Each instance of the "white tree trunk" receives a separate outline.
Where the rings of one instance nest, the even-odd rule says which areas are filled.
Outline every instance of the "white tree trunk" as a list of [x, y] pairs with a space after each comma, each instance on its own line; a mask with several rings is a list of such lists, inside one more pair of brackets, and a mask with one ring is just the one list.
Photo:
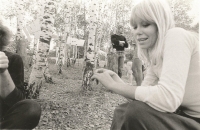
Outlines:
[[[66, 16], [65, 23], [66, 21], [65, 26], [65, 42], [67, 42], [67, 40], [71, 31], [71, 17], [72, 3], [73, 5], [72, 0], [67, 0], [68, 5], [67, 3], [67, 9], [64, 11], [68, 12], [66, 14]], [[70, 48], [71, 48], [69, 44], [68, 43], [65, 47], [65, 52], [67, 60], [66, 59], [67, 65], [68, 68], [70, 65]]]
[[24, 0], [20, 0], [16, 2], [17, 7], [16, 5], [17, 19], [17, 26], [16, 41], [16, 53], [20, 55], [22, 58], [24, 65], [26, 64], [26, 44], [25, 39], [22, 32], [24, 23]]
[[83, 80], [82, 85], [83, 90], [92, 90], [91, 83], [91, 76], [93, 75], [94, 61], [95, 56], [94, 53], [94, 47], [96, 32], [96, 26], [97, 28], [96, 19], [96, 11], [97, 13], [96, 9], [97, 5], [95, 4], [97, 4], [95, 0], [91, 0], [91, 3], [89, 13], [90, 17], [89, 24], [89, 32], [88, 43], [86, 59], [85, 58], [86, 62], [86, 66], [84, 70], [83, 76]]
[[29, 89], [31, 90], [29, 96], [29, 98], [38, 98], [39, 96], [39, 92], [44, 80], [48, 81], [52, 83], [52, 81], [51, 77], [49, 73], [48, 66], [47, 57], [49, 50], [50, 42], [53, 30], [53, 28], [55, 13], [56, 9], [55, 8], [55, 2], [52, 0], [48, 0], [46, 1], [42, 1], [44, 2], [41, 14], [42, 18], [41, 25], [40, 39], [39, 41], [37, 51], [36, 49], [35, 59], [29, 81]]
[[97, 34], [96, 38], [97, 36], [96, 41], [96, 48], [95, 52], [96, 52], [95, 60], [96, 60], [95, 64], [95, 68], [98, 67], [99, 67], [100, 59], [99, 54], [98, 53], [100, 49], [100, 45], [103, 44], [101, 42], [103, 41], [101, 41], [103, 34], [102, 36], [103, 32], [103, 28], [102, 30], [103, 26], [102, 27], [103, 23], [102, 25], [103, 20], [102, 22], [103, 18], [103, 14], [104, 8], [102, 1], [100, 1], [99, 6], [98, 17], [99, 15], [98, 20], [98, 25]]
[[62, 68], [65, 62], [65, 47], [63, 42], [61, 41], [58, 46], [57, 59], [58, 70], [58, 74], [62, 74]]

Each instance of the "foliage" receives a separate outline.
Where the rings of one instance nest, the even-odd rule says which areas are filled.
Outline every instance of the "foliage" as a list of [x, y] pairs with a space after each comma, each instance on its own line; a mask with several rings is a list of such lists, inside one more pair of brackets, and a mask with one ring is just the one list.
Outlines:
[[[103, 48], [105, 43], [110, 42], [110, 35], [111, 31], [113, 33], [117, 24], [121, 24], [123, 25], [125, 29], [124, 34], [127, 39], [128, 43], [132, 43], [133, 39], [131, 34], [131, 30], [129, 25], [129, 21], [130, 13], [133, 3], [134, 5], [133, 1], [129, 0], [122, 0], [124, 1], [116, 0], [114, 2], [111, 0], [110, 2], [105, 0], [100, 0], [96, 2], [101, 2], [103, 3], [103, 7], [100, 13], [103, 17], [103, 19], [99, 19], [102, 21], [102, 35], [100, 48], [102, 49]], [[176, 26], [191, 30], [198, 32], [199, 28], [199, 23], [192, 27], [191, 25], [192, 21], [192, 18], [188, 16], [188, 12], [192, 9], [190, 5], [194, 0], [174, 0], [175, 2], [174, 9], [175, 9], [174, 13], [174, 17], [176, 22]], [[76, 37], [82, 39], [84, 38], [84, 27], [86, 24], [86, 29], [88, 29], [88, 12], [89, 10], [88, 1], [83, 2], [79, 0], [77, 0], [73, 2], [73, 8], [72, 13], [77, 15], [75, 15], [71, 20], [76, 22], [76, 24], [72, 23], [72, 26], [76, 26], [76, 30], [72, 30], [72, 32], [75, 32]], [[65, 25], [66, 11], [67, 3], [63, 0], [57, 0], [57, 13], [55, 17], [55, 21], [54, 25], [56, 29], [57, 33], [63, 33], [64, 31]], [[40, 10], [38, 10], [37, 4], [40, 0], [26, 0], [24, 4], [24, 9], [26, 12], [27, 17], [26, 18], [26, 23], [28, 24], [32, 22], [36, 17], [36, 16]], [[0, 9], [0, 14], [4, 16], [7, 19], [12, 19], [16, 17], [15, 4], [10, 0], [6, 1], [8, 2], [3, 1], [4, 6], [5, 5], [6, 9], [4, 8]], [[32, 18], [27, 19], [29, 15]], [[116, 13], [118, 14], [116, 18]]]
[[191, 10], [191, 6], [189, 6], [191, 2], [190, 0], [175, 0], [175, 3], [174, 8], [175, 6], [174, 10], [175, 8], [174, 12], [174, 16], [175, 22], [177, 27], [181, 27], [186, 29], [188, 30], [192, 30], [196, 32], [200, 31], [199, 30], [199, 23], [197, 24], [193, 27], [191, 26], [192, 20], [190, 16], [189, 18], [188, 11]]

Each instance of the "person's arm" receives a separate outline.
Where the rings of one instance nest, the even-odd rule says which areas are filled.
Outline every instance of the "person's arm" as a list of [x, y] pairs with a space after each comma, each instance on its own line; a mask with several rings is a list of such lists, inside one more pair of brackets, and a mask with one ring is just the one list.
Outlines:
[[[135, 98], [135, 92], [137, 87], [138, 89], [138, 86], [131, 86], [127, 84], [122, 83], [118, 83], [116, 82], [112, 84], [110, 84], [110, 89], [114, 92], [128, 99], [134, 100]], [[153, 72], [151, 68], [149, 68], [147, 74], [147, 75], [142, 83], [142, 84], [145, 88], [146, 85], [146, 87], [150, 85], [155, 85], [157, 83], [158, 79], [154, 72]]]
[[135, 99], [146, 103], [153, 108], [159, 111], [164, 112], [173, 112], [181, 105], [185, 91], [185, 87], [188, 74], [192, 50], [191, 49], [189, 43], [187, 39], [187, 34], [184, 30], [180, 29], [173, 29], [169, 31], [165, 39], [165, 45], [163, 53], [163, 62], [161, 74], [157, 85], [144, 87], [144, 86], [137, 87], [136, 91], [135, 92]]
[[157, 84], [159, 79], [158, 78], [154, 72], [153, 73], [152, 67], [148, 67], [146, 71], [146, 75], [144, 76], [144, 80], [142, 82], [141, 86], [153, 86]]
[[119, 46], [119, 40], [117, 40], [116, 35], [111, 35], [111, 41], [114, 49], [115, 48], [118, 46]]
[[[4, 99], [4, 103], [9, 107], [13, 106], [13, 105], [19, 101], [23, 100], [24, 98], [25, 100], [25, 93], [23, 92], [24, 88], [23, 89], [24, 81], [24, 68], [22, 59], [19, 55], [15, 54], [13, 54], [5, 52], [6, 53], [7, 53], [9, 61], [9, 65], [8, 70], [9, 75], [11, 78], [11, 79], [14, 84], [14, 89], [11, 91], [9, 91]], [[11, 82], [11, 81], [9, 82], [10, 84]], [[8, 87], [5, 88], [8, 89]]]
[[[123, 96], [129, 100], [134, 100], [135, 98], [135, 91], [137, 87], [138, 86], [130, 86], [125, 83], [124, 82], [116, 73], [110, 70], [104, 69], [105, 68], [101, 68], [96, 70], [95, 70], [94, 74], [91, 78], [92, 80], [96, 79], [104, 86], [110, 90], [114, 92]], [[148, 72], [147, 76], [145, 80], [145, 86], [149, 85], [153, 83], [157, 80], [157, 78], [154, 73], [150, 70]]]
[[124, 39], [124, 43], [125, 41], [124, 46], [126, 48], [128, 48], [128, 41], [127, 43], [125, 36]]
[[127, 84], [119, 83], [114, 83], [110, 85], [113, 85], [111, 86], [110, 86], [110, 90], [111, 90], [116, 93], [128, 99], [133, 99], [131, 100], [135, 99], [135, 91], [137, 87], [138, 86], [131, 86]]
[[124, 82], [116, 73], [110, 70], [104, 69], [105, 68], [101, 68], [96, 70], [95, 69], [94, 74], [91, 78], [92, 80], [96, 79], [104, 86], [110, 90], [125, 97], [126, 98], [130, 99], [134, 99], [135, 92], [135, 88], [137, 87], [133, 86], [130, 86], [125, 83]]
[[6, 56], [4, 52], [0, 51], [0, 97], [4, 99], [14, 90], [15, 86], [7, 69], [8, 69], [9, 63], [8, 57]]
[[20, 89], [18, 90], [23, 91], [24, 87], [23, 89], [24, 81], [24, 68], [23, 61], [20, 55], [16, 54], [14, 54], [10, 56], [9, 59], [9, 63], [10, 61], [9, 65], [8, 70], [13, 81], [17, 89]]
[[1, 87], [0, 88], [1, 88], [0, 92], [0, 96], [4, 99], [14, 90], [15, 86], [13, 81], [7, 69], [3, 72], [1, 73], [0, 74], [0, 83]]

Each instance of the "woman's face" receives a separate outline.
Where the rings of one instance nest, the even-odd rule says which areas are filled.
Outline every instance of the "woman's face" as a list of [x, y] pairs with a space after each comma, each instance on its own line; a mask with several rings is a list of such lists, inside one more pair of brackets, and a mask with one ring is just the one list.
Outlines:
[[148, 21], [145, 21], [137, 17], [136, 19], [135, 17], [135, 23], [133, 25], [133, 34], [136, 41], [141, 49], [147, 49], [152, 48], [155, 44], [157, 40], [157, 34], [158, 32], [157, 27], [155, 23], [152, 23]]

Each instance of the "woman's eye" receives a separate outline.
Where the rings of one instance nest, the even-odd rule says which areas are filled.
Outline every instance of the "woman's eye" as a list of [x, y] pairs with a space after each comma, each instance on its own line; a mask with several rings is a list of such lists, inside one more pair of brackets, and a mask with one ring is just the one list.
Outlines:
[[143, 24], [143, 27], [147, 27], [151, 24]]
[[137, 30], [137, 26], [133, 26], [134, 31], [136, 28]]

